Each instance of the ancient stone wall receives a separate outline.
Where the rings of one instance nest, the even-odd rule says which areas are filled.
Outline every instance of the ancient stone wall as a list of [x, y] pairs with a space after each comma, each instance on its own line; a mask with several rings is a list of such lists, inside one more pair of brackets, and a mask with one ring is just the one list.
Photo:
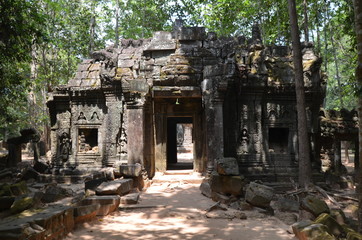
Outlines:
[[[141, 163], [151, 176], [157, 171], [165, 171], [167, 167], [167, 119], [188, 117], [192, 119], [194, 130], [195, 151], [194, 156], [194, 170], [201, 172], [213, 170], [216, 160], [231, 157], [237, 159], [241, 173], [270, 177], [287, 172], [293, 174], [297, 160], [296, 149], [297, 144], [294, 76], [290, 47], [275, 46], [265, 47], [261, 42], [257, 28], [253, 29], [253, 39], [241, 37], [219, 38], [213, 33], [206, 33], [205, 28], [175, 26], [173, 32], [156, 32], [151, 39], [122, 39], [119, 48], [109, 48], [93, 53], [92, 59], [85, 60], [81, 63], [75, 76], [66, 86], [61, 86], [55, 91], [49, 104], [52, 121], [52, 142], [53, 164], [63, 167], [68, 166], [100, 167], [121, 162], [130, 164]], [[303, 52], [305, 85], [311, 134], [317, 126], [316, 122], [320, 105], [323, 99], [325, 82], [320, 73], [321, 60], [313, 53], [312, 46], [304, 46]], [[68, 140], [72, 147], [67, 156], [62, 153]]]

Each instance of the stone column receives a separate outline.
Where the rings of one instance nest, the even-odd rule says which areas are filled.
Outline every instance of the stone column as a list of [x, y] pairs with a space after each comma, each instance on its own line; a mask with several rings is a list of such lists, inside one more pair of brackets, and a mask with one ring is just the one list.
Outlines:
[[128, 164], [132, 164], [139, 163], [144, 167], [145, 143], [145, 128], [144, 103], [138, 103], [134, 105], [127, 105], [127, 110], [128, 130], [127, 128], [128, 134], [127, 150], [128, 154]]
[[211, 99], [205, 103], [205, 112], [206, 126], [207, 134], [206, 132], [207, 140], [206, 138], [207, 145], [207, 149], [206, 149], [208, 161], [207, 162], [207, 172], [210, 174], [214, 169], [215, 161], [224, 157], [224, 151], [223, 128], [223, 103], [222, 99], [218, 98], [216, 99]]

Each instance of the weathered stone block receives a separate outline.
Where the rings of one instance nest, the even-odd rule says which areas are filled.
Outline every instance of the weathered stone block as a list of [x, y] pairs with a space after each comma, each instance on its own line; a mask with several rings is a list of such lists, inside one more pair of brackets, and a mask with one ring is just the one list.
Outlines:
[[29, 197], [24, 197], [26, 198], [17, 199], [12, 205], [10, 209], [10, 210], [12, 214], [19, 213], [23, 211], [32, 207], [34, 203], [33, 198]]
[[216, 192], [212, 192], [211, 195], [211, 199], [216, 202], [219, 202], [223, 204], [229, 204], [231, 203], [231, 199], [230, 197], [220, 193]]
[[212, 191], [210, 186], [209, 182], [205, 181], [201, 183], [200, 188], [201, 193], [205, 196], [209, 198], [211, 198]]
[[80, 206], [76, 206], [74, 209], [74, 218], [75, 224], [86, 222], [90, 221], [95, 218], [100, 207], [100, 204], [91, 204], [93, 205]]
[[313, 222], [309, 221], [301, 221], [303, 222], [298, 222], [292, 225], [292, 228], [295, 235], [299, 240], [318, 240], [323, 239], [330, 240], [334, 240], [335, 238], [329, 234], [328, 234], [326, 226], [322, 224], [314, 224]]
[[274, 195], [274, 191], [273, 188], [260, 184], [253, 182], [251, 182], [247, 188], [245, 196], [246, 201], [255, 206], [261, 207], [265, 208], [270, 206], [270, 203]]
[[329, 214], [325, 213], [320, 214], [315, 220], [315, 223], [320, 223], [326, 226], [327, 228], [328, 233], [337, 237], [341, 235], [344, 231], [341, 225], [339, 225], [337, 221]]
[[217, 172], [221, 175], [240, 175], [238, 164], [236, 159], [234, 158], [224, 158], [220, 159], [217, 159], [216, 162], [216, 168]]
[[99, 195], [118, 195], [122, 196], [126, 194], [132, 190], [133, 186], [133, 180], [131, 179], [121, 179], [110, 182], [104, 182], [96, 188], [96, 194]]
[[301, 203], [301, 208], [302, 208], [311, 213], [316, 217], [323, 213], [330, 213], [330, 210], [327, 204], [323, 201], [315, 197], [311, 196], [308, 196], [302, 200]]
[[298, 212], [299, 210], [299, 202], [291, 199], [285, 198], [279, 198], [275, 203], [273, 207], [278, 210], [284, 212]]
[[172, 36], [170, 32], [158, 31], [156, 32], [155, 32], [153, 37], [150, 43], [146, 46], [144, 50], [147, 51], [167, 50], [171, 50], [176, 49], [176, 42], [173, 38], [172, 40]]
[[204, 27], [181, 27], [175, 32], [174, 33], [174, 37], [179, 40], [205, 40], [206, 38], [206, 32]]
[[131, 193], [121, 197], [121, 204], [137, 204], [139, 199], [140, 194], [138, 193]]
[[26, 180], [33, 179], [37, 179], [37, 178], [39, 175], [39, 173], [32, 168], [29, 168], [25, 170], [22, 174], [21, 180], [28, 181]]
[[120, 203], [120, 196], [116, 195], [110, 195], [106, 196], [92, 196], [82, 200], [81, 205], [85, 205], [100, 204], [100, 207], [97, 213], [97, 215], [101, 215], [103, 216], [108, 214], [111, 212], [115, 211], [118, 207]]
[[210, 182], [210, 186], [212, 190], [213, 191], [221, 193], [230, 194], [237, 196], [242, 195], [243, 191], [243, 187], [246, 185], [244, 176], [226, 176], [220, 175], [216, 173], [211, 174]]
[[121, 175], [122, 175], [126, 177], [136, 177], [140, 176], [141, 172], [142, 172], [142, 168], [141, 164], [138, 163], [134, 164], [120, 165], [119, 167]]
[[47, 203], [55, 202], [62, 199], [66, 197], [72, 196], [72, 194], [71, 190], [63, 188], [59, 186], [55, 185], [51, 185], [47, 187], [43, 196], [42, 197], [42, 202]]
[[121, 68], [129, 68], [133, 67], [133, 66], [135, 62], [133, 59], [119, 59], [118, 62], [118, 67]]
[[96, 188], [104, 182], [108, 181], [107, 180], [105, 177], [101, 177], [103, 178], [93, 179], [85, 182], [85, 190], [89, 190], [88, 189], [95, 191]]

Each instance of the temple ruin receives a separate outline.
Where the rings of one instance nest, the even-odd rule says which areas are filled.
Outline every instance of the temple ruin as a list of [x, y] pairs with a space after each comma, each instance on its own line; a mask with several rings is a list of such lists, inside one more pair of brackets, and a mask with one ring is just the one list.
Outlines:
[[[244, 37], [218, 38], [215, 33], [207, 32], [203, 27], [185, 27], [175, 24], [173, 32], [155, 32], [152, 38], [135, 40], [131, 39], [122, 39], [118, 48], [111, 47], [100, 51], [94, 52], [91, 59], [87, 59], [80, 63], [75, 76], [65, 85], [57, 87], [51, 95], [48, 102], [51, 120], [51, 136], [52, 164], [59, 172], [63, 169], [96, 170], [102, 167], [124, 164], [132, 165], [140, 163], [150, 179], [158, 172], [180, 168], [187, 166], [197, 173], [211, 173], [215, 167], [215, 161], [226, 159], [236, 159], [240, 173], [251, 179], [258, 179], [268, 181], [288, 181], [290, 177], [296, 177], [298, 172], [296, 99], [291, 48], [286, 46], [264, 46], [257, 26], [253, 28], [251, 40]], [[320, 167], [318, 143], [320, 108], [324, 100], [326, 81], [320, 70], [321, 58], [315, 55], [311, 45], [304, 45], [303, 50], [304, 77], [309, 133], [312, 145], [313, 166]], [[180, 134], [186, 126], [188, 134], [187, 139], [192, 161], [182, 165], [177, 156], [180, 148]]]

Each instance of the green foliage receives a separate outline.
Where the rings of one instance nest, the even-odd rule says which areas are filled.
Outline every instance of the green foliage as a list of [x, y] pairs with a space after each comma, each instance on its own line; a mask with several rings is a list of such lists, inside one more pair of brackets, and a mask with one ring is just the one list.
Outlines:
[[29, 65], [31, 49], [33, 44], [41, 42], [45, 35], [42, 29], [45, 16], [38, 12], [39, 6], [36, 1], [12, 0], [0, 0], [0, 113], [0, 129], [6, 128], [13, 132], [20, 127], [24, 126], [26, 117], [26, 96], [28, 87], [30, 84], [30, 69]]

